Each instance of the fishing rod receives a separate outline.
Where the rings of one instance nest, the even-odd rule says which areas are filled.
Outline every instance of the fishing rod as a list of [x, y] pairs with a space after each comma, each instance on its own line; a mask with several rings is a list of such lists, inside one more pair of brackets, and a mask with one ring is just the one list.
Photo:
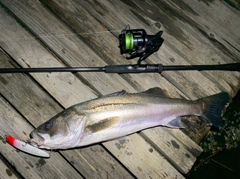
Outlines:
[[33, 73], [56, 72], [95, 72], [116, 73], [120, 74], [131, 73], [162, 73], [163, 71], [190, 70], [196, 70], [200, 71], [205, 70], [217, 70], [236, 71], [240, 71], [240, 63], [235, 63], [215, 65], [177, 65], [165, 66], [161, 64], [141, 64], [145, 59], [155, 52], [158, 51], [165, 39], [161, 38], [163, 31], [159, 31], [156, 35], [148, 35], [144, 29], [130, 29], [129, 24], [121, 33], [118, 38], [119, 38], [119, 43], [120, 53], [124, 54], [128, 53], [129, 55], [126, 59], [132, 59], [136, 57], [139, 57], [137, 64], [121, 65], [110, 65], [103, 67], [54, 67], [48, 68], [50, 67], [44, 68], [0, 68], [0, 73]]

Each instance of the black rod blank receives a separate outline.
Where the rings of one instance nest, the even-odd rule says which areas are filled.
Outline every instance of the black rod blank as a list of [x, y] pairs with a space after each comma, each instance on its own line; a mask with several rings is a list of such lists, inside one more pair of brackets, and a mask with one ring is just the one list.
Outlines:
[[209, 65], [184, 65], [168, 66], [164, 66], [161, 64], [149, 64], [121, 65], [113, 65], [102, 67], [68, 67], [38, 68], [0, 68], [0, 73], [36, 73], [57, 72], [96, 72], [115, 73], [123, 74], [130, 73], [160, 73], [163, 71], [176, 71], [181, 70], [179, 71], [192, 70], [196, 70], [200, 71], [205, 70], [216, 70], [235, 71], [239, 71], [240, 73], [240, 63], [231, 63], [231, 64]]
[[47, 67], [45, 68], [0, 68], [0, 73], [38, 73], [55, 72], [104, 72], [105, 70], [105, 68], [103, 67], [55, 67], [51, 68]]
[[205, 70], [217, 70], [234, 71], [240, 71], [240, 63], [229, 63], [231, 64], [227, 64], [211, 65], [186, 65], [170, 66], [165, 66], [163, 67], [163, 71], [167, 71], [182, 70], [196, 70], [200, 71]]

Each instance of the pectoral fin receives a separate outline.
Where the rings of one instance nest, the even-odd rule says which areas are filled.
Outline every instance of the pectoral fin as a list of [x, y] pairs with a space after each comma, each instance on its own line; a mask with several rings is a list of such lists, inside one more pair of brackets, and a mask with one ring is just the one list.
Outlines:
[[85, 128], [93, 133], [95, 133], [106, 129], [109, 128], [119, 122], [120, 118], [119, 116], [117, 116], [108, 118], [102, 120], [97, 123], [96, 123], [89, 125], [85, 126], [87, 127]]
[[181, 118], [179, 117], [177, 117], [175, 118], [169, 122], [165, 124], [162, 125], [165, 126], [172, 128], [184, 128], [181, 123]]

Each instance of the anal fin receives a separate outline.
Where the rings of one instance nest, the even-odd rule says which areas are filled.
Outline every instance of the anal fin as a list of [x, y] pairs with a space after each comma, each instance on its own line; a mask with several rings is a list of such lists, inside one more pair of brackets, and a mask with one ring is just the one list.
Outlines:
[[181, 118], [179, 117], [177, 117], [175, 118], [169, 122], [161, 125], [166, 126], [172, 128], [184, 128], [181, 123]]

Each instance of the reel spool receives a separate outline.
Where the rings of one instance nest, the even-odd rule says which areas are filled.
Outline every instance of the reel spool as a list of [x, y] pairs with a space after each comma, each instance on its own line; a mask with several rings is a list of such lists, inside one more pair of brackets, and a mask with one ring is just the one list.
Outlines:
[[159, 31], [156, 35], [147, 35], [146, 31], [143, 29], [132, 29], [128, 26], [120, 33], [119, 38], [120, 45], [119, 46], [121, 55], [122, 54], [128, 53], [130, 56], [126, 59], [131, 59], [136, 57], [140, 57], [138, 61], [138, 65], [139, 64], [154, 52], [158, 51], [164, 40], [161, 37], [163, 31]]

